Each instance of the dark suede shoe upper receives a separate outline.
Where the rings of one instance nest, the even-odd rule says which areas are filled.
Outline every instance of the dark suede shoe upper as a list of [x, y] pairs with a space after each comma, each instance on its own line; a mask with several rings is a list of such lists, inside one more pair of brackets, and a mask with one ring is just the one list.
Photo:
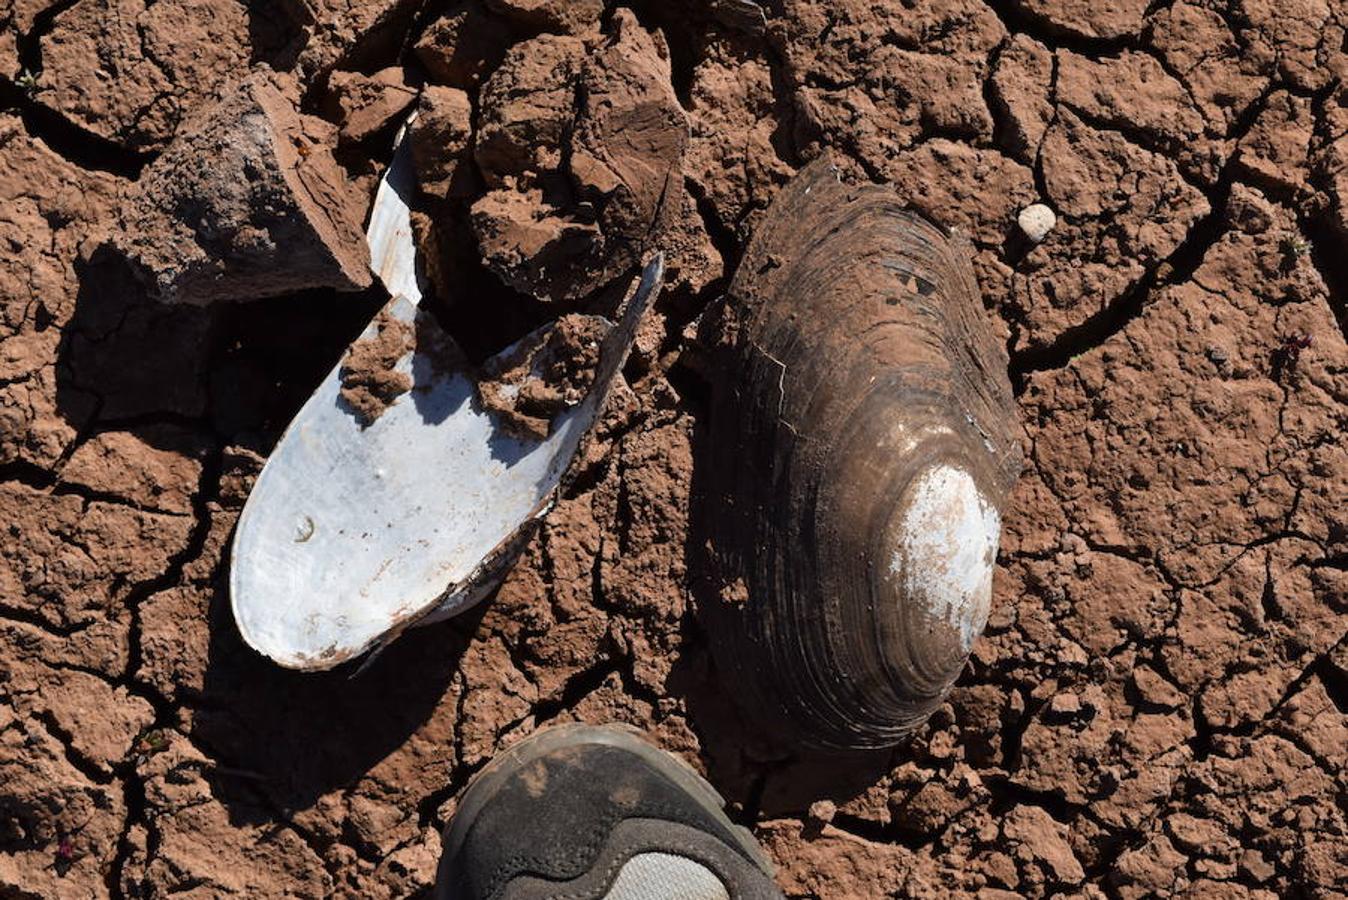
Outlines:
[[[448, 832], [438, 887], [439, 896], [467, 900], [498, 898], [513, 881], [531, 883], [526, 896], [549, 896], [538, 884], [583, 881], [587, 886], [585, 896], [600, 896], [625, 859], [643, 851], [664, 851], [697, 858], [719, 873], [731, 896], [761, 895], [758, 890], [736, 890], [734, 882], [743, 881], [745, 872], [762, 884], [771, 884], [723, 815], [707, 801], [716, 796], [703, 784], [704, 795], [689, 788], [692, 772], [680, 773], [672, 757], [665, 763], [626, 748], [602, 743], [575, 742], [514, 760], [504, 758], [499, 770], [470, 787]], [[580, 896], [572, 885], [566, 896]]]

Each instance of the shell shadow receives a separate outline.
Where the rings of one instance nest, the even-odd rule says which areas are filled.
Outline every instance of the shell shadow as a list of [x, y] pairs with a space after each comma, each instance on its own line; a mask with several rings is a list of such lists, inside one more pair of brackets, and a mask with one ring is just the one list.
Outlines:
[[74, 310], [59, 343], [56, 370], [56, 406], [63, 419], [79, 432], [114, 429], [131, 431], [160, 449], [179, 450], [177, 444], [162, 444], [157, 436], [168, 423], [218, 445], [237, 443], [253, 446], [273, 441], [387, 297], [377, 288], [350, 295], [320, 289], [255, 302], [203, 308], [164, 305], [149, 298], [125, 260], [104, 246], [75, 262], [79, 285]]
[[152, 586], [155, 591], [182, 586], [181, 644], [187, 648], [200, 638], [206, 652], [201, 662], [184, 652], [174, 678], [189, 688], [158, 703], [161, 724], [175, 723], [213, 760], [206, 776], [234, 822], [275, 823], [355, 781], [402, 744], [435, 713], [458, 667], [459, 657], [481, 613], [468, 613], [455, 621], [418, 629], [400, 640], [356, 678], [350, 677], [366, 658], [328, 673], [310, 674], [284, 670], [245, 647], [235, 627], [225, 585], [228, 555], [202, 590], [179, 574], [207, 549], [206, 523], [221, 516], [220, 459], [226, 447], [244, 447], [265, 454], [306, 399], [388, 297], [378, 288], [357, 295], [315, 291], [205, 309], [164, 305], [149, 299], [123, 259], [101, 248], [75, 263], [79, 284], [75, 306], [57, 349], [56, 402], [59, 415], [82, 436], [109, 430], [131, 433], [156, 449], [200, 455], [205, 473], [193, 504], [198, 530], [183, 557]]
[[[456, 619], [411, 630], [374, 658], [362, 657], [326, 672], [308, 673], [283, 669], [246, 647], [234, 626], [223, 585], [212, 602], [210, 651], [201, 706], [192, 719], [191, 737], [221, 765], [211, 777], [214, 794], [229, 810], [233, 824], [273, 822], [314, 806], [327, 793], [353, 784], [407, 741], [437, 710], [457, 670], [463, 652], [486, 607], [482, 605]], [[444, 747], [446, 768], [452, 764], [454, 746]]]
[[820, 751], [784, 743], [735, 700], [736, 686], [719, 673], [700, 626], [691, 614], [685, 621], [685, 635], [680, 658], [669, 675], [667, 693], [684, 699], [690, 725], [698, 737], [709, 780], [738, 813], [737, 818], [744, 823], [787, 816], [805, 818], [812, 803], [827, 799], [840, 806], [864, 794], [896, 767], [905, 752], [901, 749], [843, 752]]

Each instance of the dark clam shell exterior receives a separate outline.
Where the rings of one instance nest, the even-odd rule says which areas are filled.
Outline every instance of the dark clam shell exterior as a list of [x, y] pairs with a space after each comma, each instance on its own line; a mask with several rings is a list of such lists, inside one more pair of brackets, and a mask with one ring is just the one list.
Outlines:
[[844, 186], [826, 159], [802, 169], [768, 209], [732, 282], [713, 336], [713, 405], [702, 438], [696, 516], [710, 558], [700, 607], [728, 685], [779, 740], [831, 748], [856, 749], [892, 746], [933, 712], [957, 677], [987, 617], [1002, 508], [1022, 465], [1006, 356], [979, 298], [966, 243], [910, 211], [887, 188]]

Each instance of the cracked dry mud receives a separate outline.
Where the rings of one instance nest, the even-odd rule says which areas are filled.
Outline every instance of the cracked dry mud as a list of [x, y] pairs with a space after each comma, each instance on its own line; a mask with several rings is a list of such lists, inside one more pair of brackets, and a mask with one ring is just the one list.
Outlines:
[[[497, 749], [554, 720], [628, 721], [704, 770], [768, 848], [788, 896], [1336, 897], [1348, 892], [1348, 324], [1348, 13], [1332, 0], [1128, 0], [915, 0], [897, 4], [771, 0], [764, 33], [738, 31], [709, 4], [636, 3], [632, 12], [593, 2], [346, 0], [4, 0], [0, 6], [0, 521], [0, 897], [413, 896], [427, 892], [455, 794]], [[305, 110], [339, 127], [334, 154], [367, 198], [409, 85], [423, 86], [421, 235], [450, 298], [440, 316], [477, 361], [583, 300], [569, 300], [626, 264], [642, 220], [670, 256], [670, 278], [570, 488], [492, 601], [457, 619], [409, 633], [359, 676], [283, 672], [245, 649], [232, 626], [223, 585], [229, 537], [253, 477], [291, 415], [382, 303], [382, 296], [316, 291], [209, 309], [162, 307], [101, 244], [139, 173], [222, 84], [262, 62], [306, 84]], [[758, 745], [713, 667], [689, 591], [687, 521], [697, 427], [707, 400], [691, 324], [722, 290], [760, 213], [788, 175], [827, 147], [852, 177], [889, 182], [917, 208], [972, 237], [983, 295], [1009, 345], [1028, 463], [1005, 528], [991, 623], [950, 700], [907, 746], [852, 759], [791, 758]], [[592, 155], [605, 121], [585, 100], [608, 86], [614, 103], [641, 106], [662, 187], [596, 206], [636, 170]], [[585, 237], [557, 298], [535, 301], [540, 274], [513, 266], [510, 228], [530, 222]], [[1023, 244], [1015, 213], [1033, 201], [1051, 204], [1059, 222], [1041, 245]], [[556, 82], [521, 70], [522, 43], [563, 48]], [[686, 146], [659, 136], [684, 119]]]

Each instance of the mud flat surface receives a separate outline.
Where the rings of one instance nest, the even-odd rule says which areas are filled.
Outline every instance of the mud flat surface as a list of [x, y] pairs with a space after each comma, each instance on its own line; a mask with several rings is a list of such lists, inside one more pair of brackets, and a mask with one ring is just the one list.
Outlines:
[[[713, 4], [299, 0], [5, 0], [0, 10], [0, 558], [0, 895], [11, 897], [417, 896], [428, 891], [455, 794], [497, 749], [554, 720], [628, 721], [704, 770], [768, 848], [789, 896], [1336, 897], [1348, 892], [1348, 192], [1348, 14], [1333, 1], [914, 0], [905, 4], [772, 0], [764, 29]], [[708, 389], [698, 364], [695, 320], [722, 291], [761, 212], [788, 175], [829, 147], [849, 177], [887, 182], [929, 216], [970, 235], [983, 295], [1010, 350], [1027, 462], [1005, 530], [991, 622], [950, 701], [908, 745], [844, 760], [782, 756], [742, 724], [697, 618], [687, 513]], [[312, 290], [207, 307], [162, 305], [108, 243], [137, 181], [224, 86], [264, 64], [302, 86], [304, 113], [331, 123], [330, 151], [366, 203], [398, 118], [418, 89], [419, 224], [446, 326], [476, 363], [561, 313], [602, 311], [604, 287], [652, 245], [667, 250], [671, 275], [571, 487], [493, 600], [459, 619], [409, 633], [362, 674], [299, 675], [276, 668], [241, 645], [223, 591], [229, 537], [252, 480], [287, 421], [384, 301], [379, 291]], [[1018, 211], [1045, 202], [1058, 222], [1038, 245], [1018, 233]]]

